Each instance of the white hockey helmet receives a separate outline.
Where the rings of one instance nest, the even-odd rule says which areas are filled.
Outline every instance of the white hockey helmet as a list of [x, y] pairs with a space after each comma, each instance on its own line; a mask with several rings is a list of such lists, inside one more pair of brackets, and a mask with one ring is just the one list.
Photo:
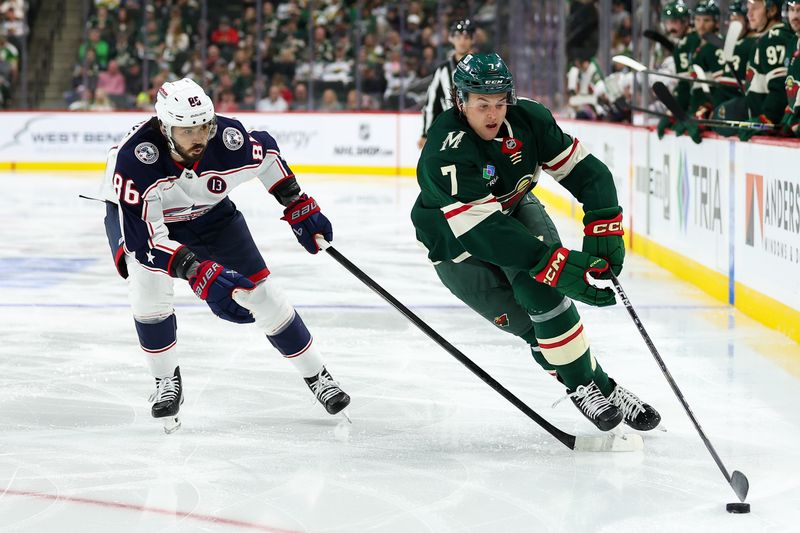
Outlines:
[[210, 123], [209, 139], [216, 135], [216, 116], [212, 100], [197, 83], [187, 77], [174, 82], [165, 82], [158, 91], [155, 106], [156, 115], [161, 125], [161, 129], [167, 139], [171, 149], [175, 150], [172, 135], [172, 127], [192, 127]]

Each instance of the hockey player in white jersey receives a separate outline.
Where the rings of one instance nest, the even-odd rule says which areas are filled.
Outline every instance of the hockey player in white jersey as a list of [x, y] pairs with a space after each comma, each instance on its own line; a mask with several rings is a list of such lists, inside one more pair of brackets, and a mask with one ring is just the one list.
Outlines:
[[284, 208], [284, 216], [301, 245], [311, 253], [318, 253], [317, 236], [332, 241], [332, 226], [313, 199], [302, 192], [290, 168], [282, 158], [275, 140], [265, 131], [247, 131], [238, 120], [216, 115], [212, 102], [199, 85], [188, 79], [165, 83], [158, 92], [155, 117], [136, 126], [120, 144], [109, 151], [105, 178], [107, 209], [105, 228], [119, 274], [129, 282], [131, 303], [138, 339], [157, 387], [151, 398], [153, 417], [164, 419], [167, 433], [180, 427], [178, 415], [184, 392], [178, 362], [176, 342], [176, 319], [173, 303], [173, 278], [187, 280], [195, 294], [206, 302], [216, 316], [235, 323], [256, 323], [272, 344], [296, 369], [330, 415], [341, 412], [351, 400], [330, 375], [304, 322], [282, 292], [269, 279], [270, 271], [256, 246], [243, 217], [227, 194], [240, 184], [257, 177]]

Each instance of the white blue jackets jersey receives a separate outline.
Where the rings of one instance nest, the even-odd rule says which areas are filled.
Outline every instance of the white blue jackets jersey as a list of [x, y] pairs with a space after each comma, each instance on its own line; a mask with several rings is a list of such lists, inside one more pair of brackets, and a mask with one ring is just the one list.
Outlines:
[[281, 156], [275, 139], [264, 131], [247, 131], [238, 120], [217, 115], [217, 134], [210, 140], [203, 157], [189, 169], [172, 159], [167, 141], [162, 134], [156, 116], [138, 125], [116, 146], [109, 151], [104, 182], [105, 198], [118, 205], [124, 252], [135, 257], [141, 265], [150, 270], [170, 273], [171, 260], [182, 244], [170, 239], [167, 224], [195, 219], [204, 215], [227, 196], [235, 187], [254, 178], [259, 178], [269, 192], [281, 182], [294, 176]]

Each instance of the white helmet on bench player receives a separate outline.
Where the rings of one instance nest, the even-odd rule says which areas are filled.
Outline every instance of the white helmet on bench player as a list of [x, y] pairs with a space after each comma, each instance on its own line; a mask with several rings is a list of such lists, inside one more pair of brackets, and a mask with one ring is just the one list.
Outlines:
[[174, 82], [165, 82], [158, 91], [155, 109], [162, 132], [165, 136], [172, 151], [177, 154], [172, 135], [172, 127], [178, 127], [190, 128], [209, 123], [209, 139], [213, 138], [217, 129], [216, 124], [217, 120], [212, 100], [197, 83], [187, 77]]

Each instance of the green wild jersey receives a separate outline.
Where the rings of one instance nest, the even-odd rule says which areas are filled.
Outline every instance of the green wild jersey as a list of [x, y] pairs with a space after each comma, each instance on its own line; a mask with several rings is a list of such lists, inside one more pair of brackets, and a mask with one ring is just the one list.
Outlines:
[[[743, 83], [746, 79], [747, 63], [757, 39], [755, 35], [751, 33], [737, 41], [731, 62], [725, 64], [724, 71], [722, 77], [718, 80], [732, 87], [737, 87], [737, 82], [733, 72], [730, 67], [731, 65]], [[739, 92], [734, 96], [739, 96]]]
[[[727, 100], [733, 98], [739, 94], [737, 89], [718, 86], [707, 86], [709, 92], [705, 92], [702, 85], [695, 83], [692, 88], [689, 110], [690, 114], [694, 114], [701, 106], [705, 105], [712, 108]], [[725, 66], [722, 50], [707, 42], [703, 41], [692, 57], [692, 64], [701, 67], [709, 79], [720, 80]]]
[[428, 251], [428, 258], [434, 262], [451, 260], [458, 263], [470, 256], [504, 267], [530, 270], [547, 251], [547, 246], [511, 215], [521, 199], [535, 187], [542, 169], [552, 176], [589, 210], [618, 206], [618, 201], [613, 179], [607, 167], [588, 152], [582, 144], [562, 131], [547, 108], [535, 101], [519, 99], [518, 104], [508, 107], [505, 121], [496, 139], [487, 141], [480, 138], [453, 107], [441, 114], [428, 131], [428, 138], [417, 166], [417, 177], [421, 192], [412, 209], [411, 216], [418, 239]]
[[[688, 76], [691, 75], [691, 66], [694, 53], [700, 45], [701, 37], [693, 30], [687, 33], [684, 37], [680, 39], [673, 52], [673, 56], [675, 64], [676, 74]], [[691, 86], [690, 82], [683, 81], [679, 81], [674, 92], [675, 97], [680, 106], [684, 109], [689, 109], [690, 103], [690, 94]]]
[[747, 68], [747, 103], [750, 114], [752, 118], [763, 117], [773, 123], [779, 123], [783, 115], [787, 103], [786, 96], [785, 81], [791, 57], [796, 45], [796, 37], [784, 23], [780, 23], [771, 27], [760, 36], [752, 49]]

